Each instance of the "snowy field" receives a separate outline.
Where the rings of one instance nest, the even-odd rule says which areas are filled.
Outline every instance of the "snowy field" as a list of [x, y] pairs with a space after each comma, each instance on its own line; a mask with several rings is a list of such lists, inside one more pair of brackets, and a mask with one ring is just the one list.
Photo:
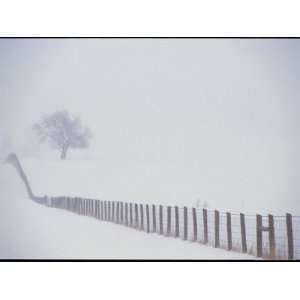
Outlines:
[[[24, 186], [13, 167], [9, 165], [1, 165], [0, 170], [1, 195], [0, 208], [1, 221], [0, 240], [5, 242], [0, 244], [0, 258], [60, 259], [66, 258], [73, 259], [150, 259], [254, 259], [254, 257], [233, 252], [229, 252], [198, 244], [164, 237], [154, 234], [147, 234], [114, 224], [101, 222], [92, 218], [78, 216], [62, 210], [52, 209], [36, 204], [28, 199]], [[143, 202], [142, 198], [131, 199], [138, 196], [146, 186], [140, 186], [141, 182], [129, 185], [130, 180], [126, 176], [125, 171], [108, 173], [106, 169], [100, 163], [81, 161], [67, 161], [63, 162], [56, 160], [43, 161], [32, 159], [24, 159], [20, 158], [35, 193], [39, 195], [47, 194], [53, 196], [62, 195], [92, 197], [100, 199], [119, 200], [131, 200]], [[147, 200], [152, 196], [149, 182], [149, 195], [143, 198]]]

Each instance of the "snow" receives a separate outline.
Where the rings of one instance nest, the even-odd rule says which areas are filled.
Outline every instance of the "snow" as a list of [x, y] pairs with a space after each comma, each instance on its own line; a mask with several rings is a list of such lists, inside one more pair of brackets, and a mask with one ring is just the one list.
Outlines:
[[[0, 206], [0, 258], [5, 259], [139, 259], [255, 259], [254, 257], [235, 252], [231, 252], [173, 238], [168, 238], [154, 234], [150, 234], [115, 224], [101, 221], [88, 217], [81, 216], [65, 211], [40, 205], [28, 199], [24, 186], [13, 167], [9, 165], [0, 165], [0, 174], [1, 197]], [[145, 187], [136, 185], [138, 193], [134, 193], [134, 184], [127, 186], [125, 172], [113, 173], [108, 173], [101, 169], [101, 161], [95, 161], [71, 160], [67, 161], [20, 159], [28, 176], [34, 191], [38, 195], [48, 195], [53, 196], [62, 195], [100, 198], [104, 197], [108, 200], [128, 200], [133, 197], [140, 197]], [[143, 202], [142, 196], [138, 202]], [[144, 199], [148, 200], [145, 195]]]

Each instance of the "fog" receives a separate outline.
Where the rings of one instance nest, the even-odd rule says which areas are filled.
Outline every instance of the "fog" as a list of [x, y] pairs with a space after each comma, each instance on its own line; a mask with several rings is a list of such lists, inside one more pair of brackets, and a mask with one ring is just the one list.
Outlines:
[[[10, 151], [16, 152], [21, 159], [59, 160], [59, 154], [38, 142], [32, 131], [32, 125], [44, 114], [66, 109], [72, 114], [80, 116], [83, 124], [91, 128], [93, 135], [90, 148], [86, 150], [71, 150], [68, 160], [95, 160], [105, 162], [105, 166], [114, 170], [117, 177], [120, 167], [126, 180], [134, 186], [136, 178], [148, 184], [147, 191], [137, 187], [138, 193], [129, 195], [138, 198], [148, 198], [148, 190], [153, 191], [153, 200], [163, 198], [169, 203], [179, 201], [193, 206], [198, 199], [207, 201], [212, 208], [229, 209], [233, 208], [252, 212], [257, 210], [300, 213], [299, 162], [299, 127], [300, 40], [210, 39], [1, 39], [0, 44], [0, 143], [1, 159]], [[185, 182], [184, 186], [177, 187], [175, 177]], [[117, 179], [115, 189], [119, 189]]]

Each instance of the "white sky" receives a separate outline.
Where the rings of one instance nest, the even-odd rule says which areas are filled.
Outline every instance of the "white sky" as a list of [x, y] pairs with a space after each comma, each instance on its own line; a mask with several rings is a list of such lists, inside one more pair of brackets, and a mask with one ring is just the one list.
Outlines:
[[[99, 158], [115, 164], [125, 165], [129, 162], [144, 165], [158, 165], [152, 173], [175, 165], [178, 173], [186, 173], [188, 180], [198, 181], [199, 189], [209, 187], [215, 194], [199, 192], [200, 197], [210, 202], [212, 198], [237, 199], [243, 197], [255, 207], [259, 201], [267, 201], [271, 205], [285, 207], [300, 213], [299, 162], [300, 145], [299, 134], [300, 40], [163, 39], [96, 39], [25, 40], [1, 39], [0, 44], [0, 139], [3, 149], [7, 149], [3, 141], [11, 142], [10, 148], [23, 156], [43, 157], [44, 148], [36, 149], [36, 143], [31, 131], [32, 124], [40, 118], [41, 114], [66, 109], [76, 115], [80, 115], [83, 123], [92, 129], [94, 136], [91, 148], [82, 152], [85, 158]], [[200, 174], [198, 180], [195, 174]]]

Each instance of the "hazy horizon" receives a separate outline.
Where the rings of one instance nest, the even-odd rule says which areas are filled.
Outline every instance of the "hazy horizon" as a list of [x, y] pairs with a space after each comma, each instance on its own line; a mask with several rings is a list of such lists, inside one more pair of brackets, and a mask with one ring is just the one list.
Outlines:
[[219, 201], [240, 201], [242, 196], [252, 210], [264, 200], [270, 207], [293, 208], [295, 213], [300, 214], [299, 163], [299, 122], [300, 40], [290, 39], [70, 39], [0, 39], [0, 92], [1, 102], [0, 125], [1, 159], [10, 151], [14, 151], [24, 158], [48, 159], [59, 160], [58, 152], [48, 150], [47, 146], [38, 144], [31, 127], [42, 115], [65, 109], [81, 117], [82, 123], [92, 129], [93, 137], [90, 149], [70, 151], [70, 159], [95, 159], [104, 161], [116, 171], [118, 166], [126, 169], [129, 179], [134, 170], [134, 166], [141, 165], [141, 178], [155, 178], [161, 172], [166, 175], [167, 187], [172, 188], [172, 173], [177, 172], [190, 183], [183, 188], [178, 196], [174, 184], [174, 198], [186, 195], [188, 203], [199, 197], [217, 206]]

